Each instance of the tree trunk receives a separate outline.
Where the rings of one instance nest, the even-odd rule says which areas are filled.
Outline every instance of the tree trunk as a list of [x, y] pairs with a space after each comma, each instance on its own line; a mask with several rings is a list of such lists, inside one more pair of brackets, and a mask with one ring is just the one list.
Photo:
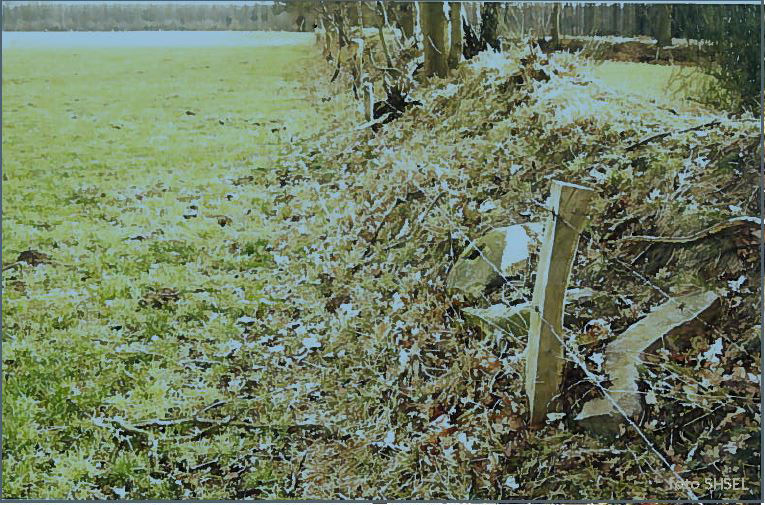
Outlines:
[[346, 28], [347, 22], [345, 12], [345, 6], [340, 3], [340, 7], [335, 13], [335, 24], [337, 28], [339, 49], [349, 45], [350, 41], [348, 38]]
[[362, 6], [361, 2], [356, 4], [357, 10], [357, 23], [360, 30], [360, 36], [363, 37], [364, 20], [364, 16], [362, 10]]
[[450, 27], [450, 49], [448, 59], [448, 67], [452, 69], [456, 68], [460, 61], [462, 55], [463, 47], [462, 14], [461, 16], [462, 8], [460, 2], [449, 1]]
[[386, 60], [386, 63], [389, 68], [393, 67], [392, 59], [389, 52], [384, 34], [384, 30], [388, 25], [388, 21], [385, 6], [381, 0], [378, 0], [376, 5], [379, 15], [378, 30], [378, 34], [383, 52]]
[[584, 13], [584, 35], [590, 36], [595, 34], [596, 26], [596, 6], [592, 4], [586, 4], [582, 6]]
[[481, 11], [481, 23], [480, 36], [482, 41], [495, 50], [499, 50], [500, 46], [497, 34], [497, 30], [499, 19], [498, 4], [493, 2], [489, 3], [486, 3]]
[[422, 29], [420, 18], [421, 10], [419, 2], [413, 2], [413, 37], [414, 37], [417, 49], [424, 52]]
[[561, 32], [564, 32], [570, 35], [574, 35], [575, 33], [573, 28], [572, 21], [574, 14], [573, 15], [574, 10], [572, 5], [568, 4], [570, 5], [565, 5], [562, 9], [562, 16], [560, 28]]
[[602, 35], [603, 33], [604, 23], [603, 6], [599, 5], [593, 6], [594, 14], [594, 18], [593, 35]]
[[657, 45], [660, 47], [671, 46], [672, 44], [671, 24], [672, 8], [672, 4], [662, 4], [658, 6], [657, 12], [656, 29], [655, 37], [657, 40]]
[[652, 18], [650, 9], [654, 6], [653, 5], [643, 4], [634, 5], [637, 10], [637, 35], [651, 35], [651, 24]]
[[414, 5], [411, 3], [401, 3], [399, 9], [398, 15], [399, 21], [399, 28], [402, 30], [404, 37], [409, 38], [413, 36], [414, 32], [414, 26], [415, 22], [414, 17]]
[[553, 6], [552, 16], [551, 20], [552, 24], [551, 45], [553, 50], [558, 50], [560, 47], [560, 14], [561, 6], [559, 2], [556, 2]]
[[446, 42], [446, 19], [443, 9], [443, 2], [425, 2], [419, 5], [420, 13], [420, 24], [423, 38], [424, 54], [424, 67], [425, 75], [429, 77], [436, 75], [440, 77], [446, 77], [448, 74], [448, 50]]

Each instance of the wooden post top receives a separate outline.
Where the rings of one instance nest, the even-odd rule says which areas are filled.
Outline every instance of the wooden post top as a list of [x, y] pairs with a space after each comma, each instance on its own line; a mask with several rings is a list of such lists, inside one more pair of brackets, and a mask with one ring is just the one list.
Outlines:
[[583, 191], [595, 191], [592, 188], [582, 185], [567, 182], [558, 180], [551, 180], [552, 189], [556, 189], [556, 186], [561, 188], [565, 187]]

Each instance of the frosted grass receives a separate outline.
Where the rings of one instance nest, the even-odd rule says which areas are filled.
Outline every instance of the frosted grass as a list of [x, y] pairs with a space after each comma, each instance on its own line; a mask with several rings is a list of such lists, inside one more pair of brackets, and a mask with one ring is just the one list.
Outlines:
[[62, 48], [77, 47], [90, 48], [175, 47], [240, 47], [244, 46], [259, 47], [300, 45], [313, 43], [314, 37], [312, 32], [277, 32], [217, 31], [120, 31], [98, 32], [2, 32], [2, 50], [17, 48]]

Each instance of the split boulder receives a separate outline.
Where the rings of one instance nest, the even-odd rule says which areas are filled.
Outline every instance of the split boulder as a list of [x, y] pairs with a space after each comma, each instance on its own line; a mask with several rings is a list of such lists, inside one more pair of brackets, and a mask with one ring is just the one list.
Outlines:
[[472, 299], [478, 298], [483, 293], [491, 288], [500, 286], [505, 278], [516, 276], [526, 267], [530, 255], [538, 250], [543, 231], [543, 225], [539, 223], [525, 223], [494, 229], [470, 244], [457, 260], [447, 278], [447, 289], [452, 294], [461, 293]]
[[[463, 309], [467, 323], [480, 328], [484, 334], [492, 334], [496, 329], [517, 337], [525, 339], [528, 333], [531, 303], [524, 302], [513, 305], [507, 305], [502, 303], [494, 304], [487, 308], [470, 307]], [[566, 301], [575, 301], [588, 298], [594, 293], [590, 288], [574, 288], [566, 291]]]

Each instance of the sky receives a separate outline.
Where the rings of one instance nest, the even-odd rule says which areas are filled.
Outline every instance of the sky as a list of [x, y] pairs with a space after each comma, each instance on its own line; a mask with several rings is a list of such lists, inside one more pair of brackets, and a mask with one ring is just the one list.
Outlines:
[[4, 0], [3, 3], [9, 6], [27, 4], [66, 4], [70, 5], [99, 4], [128, 4], [135, 3], [160, 5], [165, 4], [192, 4], [215, 5], [243, 5], [266, 4], [272, 4], [272, 1], [238, 0], [218, 0], [188, 1], [166, 0], [129, 0], [125, 1], [105, 0], [78, 0], [48, 1], [24, 0]]

